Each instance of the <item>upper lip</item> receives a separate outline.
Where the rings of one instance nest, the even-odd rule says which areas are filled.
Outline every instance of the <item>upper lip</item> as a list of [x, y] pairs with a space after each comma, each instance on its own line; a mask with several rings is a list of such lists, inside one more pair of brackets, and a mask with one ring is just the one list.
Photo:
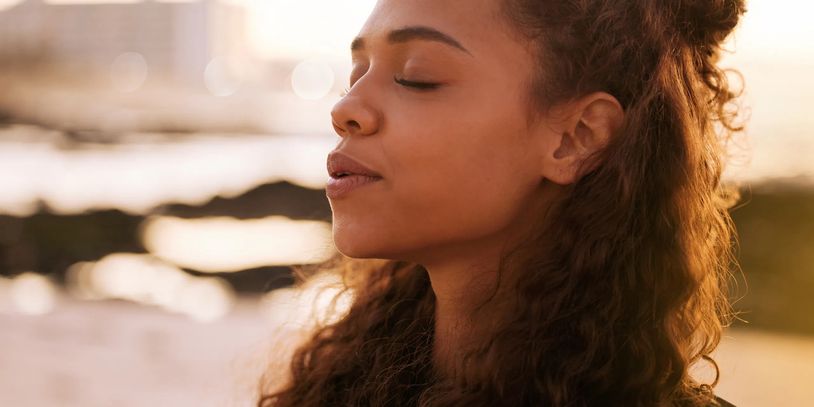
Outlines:
[[338, 178], [341, 174], [359, 175], [363, 175], [375, 177], [380, 177], [382, 176], [344, 153], [335, 151], [329, 154], [327, 160], [327, 168], [329, 175], [333, 178]]

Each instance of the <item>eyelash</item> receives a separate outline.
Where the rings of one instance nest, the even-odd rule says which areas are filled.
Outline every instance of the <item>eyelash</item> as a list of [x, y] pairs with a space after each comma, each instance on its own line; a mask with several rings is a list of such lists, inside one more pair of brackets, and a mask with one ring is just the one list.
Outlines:
[[[394, 81], [399, 84], [403, 86], [412, 88], [416, 89], [420, 91], [427, 91], [436, 89], [441, 85], [436, 83], [418, 82], [405, 80], [394, 76]], [[350, 92], [350, 88], [347, 87], [340, 93], [340, 97], [344, 97]]]
[[440, 85], [436, 83], [418, 82], [410, 81], [396, 77], [394, 77], [394, 81], [399, 84], [406, 87], [414, 88], [420, 90], [432, 90], [438, 88]]

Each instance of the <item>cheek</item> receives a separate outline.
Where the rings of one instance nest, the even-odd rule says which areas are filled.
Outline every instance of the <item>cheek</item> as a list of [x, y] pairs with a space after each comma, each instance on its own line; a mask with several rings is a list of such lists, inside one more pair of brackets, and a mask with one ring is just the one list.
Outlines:
[[505, 121], [480, 122], [471, 118], [458, 120], [445, 126], [434, 128], [394, 147], [392, 154], [398, 169], [393, 180], [393, 216], [407, 227], [421, 231], [423, 235], [432, 235], [442, 239], [474, 237], [494, 232], [504, 227], [517, 215], [517, 211], [537, 181], [530, 167], [528, 151], [521, 134], [506, 128]]

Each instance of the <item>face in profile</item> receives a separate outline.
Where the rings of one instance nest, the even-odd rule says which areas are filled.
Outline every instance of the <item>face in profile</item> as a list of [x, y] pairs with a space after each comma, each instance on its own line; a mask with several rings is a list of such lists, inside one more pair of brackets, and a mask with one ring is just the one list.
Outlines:
[[341, 139], [336, 149], [379, 174], [381, 179], [329, 199], [333, 214], [333, 237], [338, 250], [349, 257], [409, 260], [423, 264], [458, 254], [470, 254], [498, 245], [525, 223], [524, 217], [541, 184], [539, 141], [527, 127], [528, 84], [534, 60], [526, 45], [512, 35], [499, 10], [500, 0], [380, 0], [353, 43], [350, 91], [332, 109], [332, 122]]

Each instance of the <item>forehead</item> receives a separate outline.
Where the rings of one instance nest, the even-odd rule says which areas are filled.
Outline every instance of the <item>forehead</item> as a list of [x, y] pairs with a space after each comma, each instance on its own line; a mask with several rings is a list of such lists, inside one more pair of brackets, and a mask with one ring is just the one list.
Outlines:
[[500, 5], [503, 0], [379, 0], [376, 6], [357, 36], [369, 45], [386, 44], [388, 32], [410, 26], [430, 27], [453, 38], [474, 55], [494, 52], [511, 45], [507, 41], [515, 41], [506, 34], [506, 22], [501, 13]]

